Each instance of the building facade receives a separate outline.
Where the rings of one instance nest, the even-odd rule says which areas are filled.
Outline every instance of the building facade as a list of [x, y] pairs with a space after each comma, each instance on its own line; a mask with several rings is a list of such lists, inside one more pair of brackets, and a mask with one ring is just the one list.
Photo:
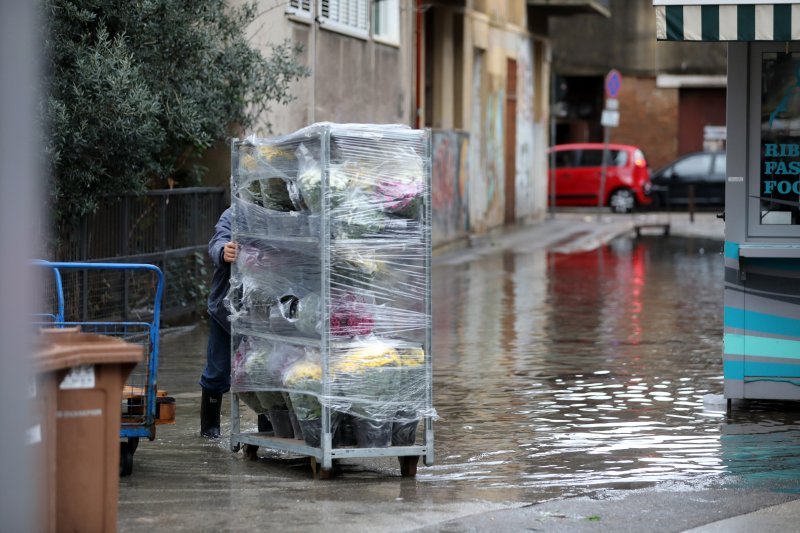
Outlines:
[[547, 210], [547, 149], [550, 143], [550, 45], [547, 34], [547, 18], [575, 13], [608, 14], [604, 2], [577, 0], [427, 0], [418, 2], [417, 16], [422, 30], [418, 45], [420, 51], [416, 92], [418, 105], [416, 123], [434, 129], [434, 172], [433, 176], [434, 242], [443, 243], [505, 225], [541, 218]]
[[624, 77], [619, 97], [620, 125], [611, 131], [611, 141], [643, 147], [652, 168], [658, 168], [680, 155], [703, 149], [705, 126], [725, 126], [726, 64], [725, 43], [656, 42], [652, 37], [657, 29], [651, 0], [610, 0], [610, 18], [579, 16], [549, 20], [549, 34], [552, 42], [556, 91], [554, 114], [557, 118], [556, 142], [601, 142], [603, 137], [600, 118], [604, 103], [604, 77], [611, 68], [617, 68]]
[[[547, 149], [550, 143], [550, 59], [552, 54], [547, 34], [547, 18], [577, 13], [608, 15], [607, 0], [287, 0], [265, 8], [251, 27], [251, 41], [268, 54], [270, 44], [287, 40], [304, 45], [303, 63], [311, 69], [311, 76], [295, 84], [295, 102], [274, 109], [269, 118], [273, 134], [284, 134], [318, 121], [346, 122], [397, 123], [433, 128], [433, 242], [437, 246], [501, 226], [542, 217], [547, 207]], [[269, 135], [266, 119], [254, 133]]]
[[[312, 75], [294, 84], [295, 100], [286, 106], [275, 106], [269, 117], [273, 134], [286, 134], [317, 121], [412, 124], [414, 107], [412, 87], [415, 74], [413, 58], [415, 13], [412, 0], [273, 0], [261, 3], [263, 10], [250, 28], [252, 43], [268, 55], [272, 44], [288, 41], [302, 45], [304, 52], [299, 60], [311, 70]], [[265, 122], [254, 133], [261, 135], [269, 134]]]

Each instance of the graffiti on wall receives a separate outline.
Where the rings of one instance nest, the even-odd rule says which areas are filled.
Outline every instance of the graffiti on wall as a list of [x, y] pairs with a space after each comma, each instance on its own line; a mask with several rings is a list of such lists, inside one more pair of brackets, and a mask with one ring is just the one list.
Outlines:
[[432, 176], [432, 208], [433, 246], [468, 235], [470, 228], [469, 220], [468, 183], [469, 137], [467, 133], [451, 131], [433, 131]]
[[534, 120], [534, 111], [533, 106], [534, 98], [533, 41], [527, 37], [520, 37], [518, 42], [517, 61], [517, 101], [515, 162], [516, 214], [519, 219], [532, 215], [535, 211], [533, 182], [534, 178], [534, 163], [533, 156], [535, 139], [533, 126]]
[[484, 176], [478, 176], [486, 179], [486, 195], [485, 204], [486, 222], [489, 227], [503, 225], [504, 209], [504, 192], [505, 170], [504, 145], [505, 90], [490, 93], [487, 98], [485, 135], [486, 151], [486, 171]]

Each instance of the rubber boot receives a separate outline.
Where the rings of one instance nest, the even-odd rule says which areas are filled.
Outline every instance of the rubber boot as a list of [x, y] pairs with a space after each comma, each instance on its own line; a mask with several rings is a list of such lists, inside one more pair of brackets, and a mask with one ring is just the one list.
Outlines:
[[220, 416], [222, 400], [222, 394], [212, 394], [203, 389], [201, 403], [201, 436], [213, 439], [219, 438], [220, 434]]
[[260, 433], [269, 432], [273, 432], [273, 427], [269, 419], [266, 414], [258, 414], [258, 432]]

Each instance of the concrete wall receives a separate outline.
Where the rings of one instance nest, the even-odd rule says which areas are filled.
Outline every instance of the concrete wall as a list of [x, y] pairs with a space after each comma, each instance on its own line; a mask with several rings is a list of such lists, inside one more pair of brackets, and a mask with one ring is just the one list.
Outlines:
[[282, 3], [275, 2], [276, 7], [264, 10], [250, 28], [252, 42], [268, 55], [270, 43], [278, 43], [287, 38], [304, 46], [301, 62], [312, 70], [311, 76], [294, 84], [295, 101], [285, 106], [274, 106], [272, 112], [257, 125], [254, 132], [259, 135], [268, 135], [266, 124], [268, 117], [272, 125], [273, 134], [287, 134], [311, 123], [323, 121], [413, 124], [413, 10], [405, 9], [407, 0], [402, 0], [400, 12], [400, 43], [396, 46], [371, 39], [361, 39], [330, 30], [302, 18], [287, 16]]
[[334, 32], [322, 30], [318, 32], [318, 56], [316, 70], [316, 121], [379, 123], [408, 123], [410, 99], [403, 74], [400, 48], [371, 41], [365, 41]]

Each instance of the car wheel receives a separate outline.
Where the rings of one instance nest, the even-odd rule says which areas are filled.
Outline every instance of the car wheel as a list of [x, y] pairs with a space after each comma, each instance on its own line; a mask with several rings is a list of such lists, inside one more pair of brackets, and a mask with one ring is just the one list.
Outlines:
[[635, 205], [635, 198], [632, 192], [628, 189], [616, 189], [609, 198], [609, 205], [612, 211], [616, 213], [630, 213], [633, 209]]

